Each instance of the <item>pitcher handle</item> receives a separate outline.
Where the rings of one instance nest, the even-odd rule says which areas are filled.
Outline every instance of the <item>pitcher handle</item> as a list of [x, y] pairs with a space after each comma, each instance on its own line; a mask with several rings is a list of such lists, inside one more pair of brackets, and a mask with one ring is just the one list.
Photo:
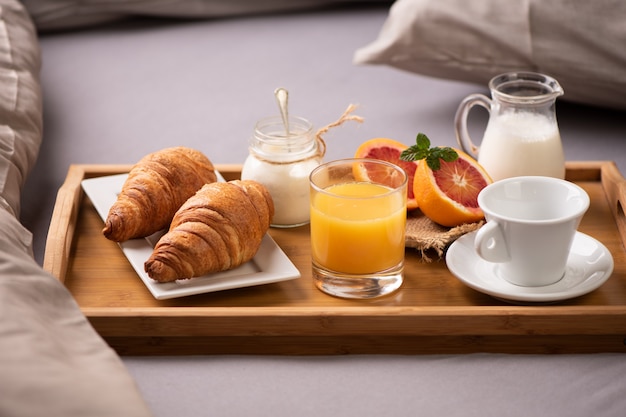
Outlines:
[[477, 159], [478, 158], [479, 146], [474, 144], [469, 134], [467, 126], [467, 121], [470, 110], [476, 105], [482, 106], [490, 112], [491, 108], [492, 100], [483, 94], [471, 94], [461, 101], [455, 116], [455, 130], [457, 141], [462, 150]]

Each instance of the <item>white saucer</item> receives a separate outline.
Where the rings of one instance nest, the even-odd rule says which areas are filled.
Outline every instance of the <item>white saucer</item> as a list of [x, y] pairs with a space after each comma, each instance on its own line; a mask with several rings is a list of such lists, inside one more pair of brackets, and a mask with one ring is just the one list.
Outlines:
[[474, 248], [474, 239], [476, 232], [471, 232], [457, 239], [449, 248], [446, 255], [446, 263], [452, 274], [473, 289], [506, 301], [540, 303], [554, 302], [577, 297], [588, 293], [600, 287], [612, 274], [614, 262], [610, 252], [604, 245], [588, 235], [578, 232], [575, 237], [567, 264], [565, 275], [560, 281], [550, 285], [538, 287], [524, 287], [513, 284], [497, 276], [495, 271], [497, 264], [488, 262], [477, 255]]

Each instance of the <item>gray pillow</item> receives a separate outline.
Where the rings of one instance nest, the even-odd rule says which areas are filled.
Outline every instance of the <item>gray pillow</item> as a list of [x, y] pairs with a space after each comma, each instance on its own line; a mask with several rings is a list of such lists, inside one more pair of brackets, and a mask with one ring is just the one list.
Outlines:
[[[293, 11], [309, 9], [341, 4], [357, 3], [363, 3], [357, 0], [136, 0], [132, 1], [118, 0], [22, 0], [40, 31], [48, 30], [76, 28], [120, 19], [131, 16], [153, 16], [187, 18], [211, 18], [264, 13]], [[392, 0], [365, 0], [373, 3], [377, 2], [390, 3]]]
[[42, 97], [39, 81], [40, 53], [34, 26], [23, 6], [16, 0], [0, 0], [0, 388], [0, 416], [128, 416], [147, 417], [151, 415], [132, 378], [115, 352], [100, 338], [83, 314], [67, 289], [54, 277], [43, 270], [32, 257], [32, 234], [18, 221], [20, 192], [26, 177], [35, 162], [42, 138]]
[[566, 91], [563, 99], [587, 104], [626, 109], [626, 2], [619, 0], [597, 0], [585, 2], [575, 2], [571, 0], [529, 0], [523, 1], [485, 0], [472, 2], [464, 0], [398, 0], [393, 6], [376, 40], [356, 51], [353, 61], [358, 64], [382, 64], [423, 75], [476, 83], [485, 86], [491, 77], [500, 73], [519, 70], [527, 70], [545, 73], [557, 79]]
[[0, 16], [2, 24], [0, 32], [0, 206], [8, 210], [15, 216], [19, 216], [20, 208], [20, 193], [27, 176], [36, 160], [42, 136], [42, 101], [39, 83], [40, 57], [37, 37], [30, 19], [19, 2], [9, 2], [3, 1]]

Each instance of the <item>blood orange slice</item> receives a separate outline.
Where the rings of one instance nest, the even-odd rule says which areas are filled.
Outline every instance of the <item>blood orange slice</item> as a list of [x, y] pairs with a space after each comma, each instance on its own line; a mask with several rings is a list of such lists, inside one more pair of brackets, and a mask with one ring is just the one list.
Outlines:
[[458, 154], [458, 158], [452, 162], [440, 161], [440, 169], [432, 170], [428, 165], [425, 160], [421, 160], [415, 173], [413, 188], [416, 200], [422, 212], [433, 221], [443, 226], [452, 227], [465, 223], [472, 223], [482, 219], [484, 215], [478, 204], [477, 199], [479, 192], [493, 181], [479, 163], [464, 152], [454, 149]]
[[[355, 153], [355, 158], [369, 158], [383, 160], [400, 166], [406, 173], [408, 178], [407, 197], [407, 210], [411, 210], [419, 208], [414, 195], [413, 183], [416, 170], [418, 166], [418, 161], [405, 161], [400, 159], [401, 152], [408, 148], [408, 146], [400, 142], [387, 138], [375, 138], [366, 141], [359, 146]], [[371, 178], [377, 174], [372, 172], [367, 174]]]

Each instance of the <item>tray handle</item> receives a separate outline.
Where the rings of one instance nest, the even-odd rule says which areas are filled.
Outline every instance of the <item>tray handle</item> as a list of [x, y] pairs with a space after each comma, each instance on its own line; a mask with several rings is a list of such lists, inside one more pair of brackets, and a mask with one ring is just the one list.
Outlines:
[[602, 184], [612, 212], [616, 221], [623, 245], [626, 245], [626, 217], [625, 213], [626, 201], [626, 179], [622, 176], [614, 162], [609, 162], [602, 165], [601, 170], [601, 174]]
[[64, 282], [67, 270], [69, 257], [76, 225], [76, 221], [80, 208], [80, 204], [82, 200], [82, 192], [81, 182], [85, 175], [85, 167], [82, 165], [70, 165], [65, 181], [58, 191], [56, 202], [54, 206], [46, 243], [46, 248], [55, 248], [52, 250], [46, 250], [43, 262], [43, 268], [63, 283]]

